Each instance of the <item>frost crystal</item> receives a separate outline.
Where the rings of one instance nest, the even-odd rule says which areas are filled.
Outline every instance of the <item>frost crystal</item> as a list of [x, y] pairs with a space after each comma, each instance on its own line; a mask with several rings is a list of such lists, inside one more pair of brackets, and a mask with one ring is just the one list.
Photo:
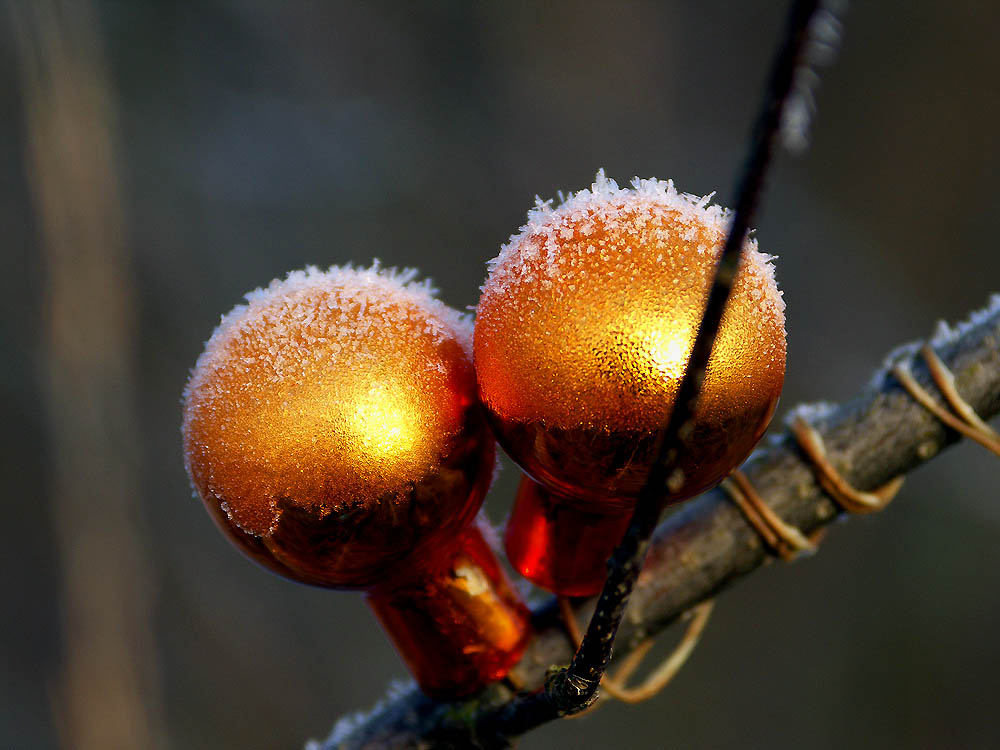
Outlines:
[[[553, 201], [536, 198], [536, 204], [528, 213], [527, 222], [501, 249], [500, 253], [488, 263], [489, 277], [481, 291], [488, 296], [507, 294], [507, 284], [514, 280], [528, 281], [536, 260], [543, 256], [545, 263], [541, 273], [550, 280], [562, 274], [570, 277], [579, 272], [572, 260], [558, 254], [559, 241], [571, 239], [577, 231], [584, 237], [591, 236], [599, 224], [611, 236], [640, 238], [659, 214], [670, 213], [679, 236], [690, 243], [703, 232], [718, 238], [718, 246], [699, 245], [700, 254], [717, 254], [731, 222], [730, 210], [717, 205], [709, 205], [715, 193], [697, 196], [677, 191], [672, 180], [633, 178], [630, 187], [622, 188], [600, 168], [591, 187], [572, 194], [553, 207]], [[773, 256], [758, 252], [756, 239], [747, 239], [746, 254], [762, 277], [768, 305], [781, 312], [785, 310], [784, 302], [774, 280]], [[601, 254], [602, 261], [607, 252], [602, 246], [589, 245], [587, 254]]]

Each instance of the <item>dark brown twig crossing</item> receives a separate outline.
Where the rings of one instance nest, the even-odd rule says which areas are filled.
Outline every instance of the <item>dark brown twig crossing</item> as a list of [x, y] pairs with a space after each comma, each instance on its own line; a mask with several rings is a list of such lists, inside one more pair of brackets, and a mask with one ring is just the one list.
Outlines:
[[818, 0], [796, 0], [792, 6], [782, 44], [777, 55], [750, 142], [748, 157], [735, 192], [736, 200], [729, 233], [714, 275], [700, 327], [674, 405], [661, 430], [657, 458], [637, 502], [628, 530], [612, 557], [607, 578], [591, 622], [569, 667], [552, 675], [543, 690], [524, 695], [506, 704], [499, 712], [483, 717], [477, 732], [485, 741], [492, 737], [498, 745], [548, 721], [583, 710], [593, 701], [608, 663], [625, 607], [643, 564], [654, 527], [659, 516], [665, 487], [676, 493], [683, 488], [684, 476], [676, 467], [683, 451], [716, 337], [737, 272], [747, 233], [756, 211], [780, 131], [783, 111], [809, 39], [810, 23], [820, 4]]

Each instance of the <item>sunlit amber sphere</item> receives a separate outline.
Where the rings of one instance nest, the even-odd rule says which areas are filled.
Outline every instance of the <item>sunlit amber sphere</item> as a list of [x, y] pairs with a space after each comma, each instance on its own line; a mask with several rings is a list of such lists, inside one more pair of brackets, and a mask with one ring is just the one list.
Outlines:
[[406, 558], [407, 568], [420, 556], [411, 554], [456, 533], [474, 517], [492, 478], [495, 445], [476, 397], [469, 321], [434, 298], [428, 285], [412, 282], [413, 272], [384, 271], [375, 266], [371, 269], [333, 268], [325, 272], [310, 267], [248, 294], [246, 301], [223, 318], [194, 368], [185, 392], [183, 438], [189, 476], [213, 518], [241, 550], [271, 569], [299, 581], [334, 587], [364, 587], [383, 580]]
[[[669, 414], [699, 326], [713, 270], [725, 240], [728, 212], [704, 199], [677, 192], [671, 182], [635, 180], [630, 189], [621, 189], [601, 173], [590, 190], [583, 190], [556, 207], [541, 202], [529, 213], [528, 222], [493, 261], [479, 304], [474, 339], [474, 357], [481, 395], [501, 444], [530, 476], [561, 495], [606, 504], [635, 499], [652, 465], [655, 435]], [[685, 484], [667, 500], [688, 498], [719, 481], [747, 456], [767, 426], [782, 387], [785, 363], [784, 305], [769, 260], [750, 239], [714, 348], [696, 415], [694, 432], [681, 463]]]

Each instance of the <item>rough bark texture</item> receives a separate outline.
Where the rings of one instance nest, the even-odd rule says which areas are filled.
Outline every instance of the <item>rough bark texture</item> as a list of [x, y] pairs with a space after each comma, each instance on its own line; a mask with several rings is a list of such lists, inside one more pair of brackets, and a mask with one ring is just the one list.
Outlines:
[[[716, 489], [685, 505], [659, 526], [616, 642], [616, 655], [624, 654], [644, 638], [665, 628], [693, 605], [715, 595], [728, 584], [773, 559], [740, 512], [722, 491]], [[911, 398], [883, 366], [864, 393], [851, 402], [826, 409], [809, 410], [807, 417], [824, 439], [830, 459], [848, 481], [860, 489], [873, 489], [929, 460], [959, 437]], [[342, 719], [326, 741], [309, 743], [309, 750], [476, 747], [475, 727], [486, 716], [500, 707], [512, 696], [507, 685], [495, 685], [476, 698], [457, 703], [440, 703], [424, 697], [414, 686], [397, 689], [370, 713]], [[839, 509], [823, 492], [792, 437], [784, 433], [756, 452], [741, 468], [777, 514], [808, 533], [830, 523], [841, 514]], [[985, 420], [1000, 414], [1000, 297], [995, 297], [991, 306], [948, 335], [939, 334], [932, 344], [954, 374], [959, 392]], [[541, 686], [551, 665], [567, 664], [573, 653], [552, 601], [536, 610], [537, 635], [511, 676], [511, 681], [530, 691]], [[915, 346], [898, 350], [892, 360], [909, 361], [916, 378], [931, 394], [937, 392]], [[591, 602], [580, 605], [583, 611], [593, 607]]]

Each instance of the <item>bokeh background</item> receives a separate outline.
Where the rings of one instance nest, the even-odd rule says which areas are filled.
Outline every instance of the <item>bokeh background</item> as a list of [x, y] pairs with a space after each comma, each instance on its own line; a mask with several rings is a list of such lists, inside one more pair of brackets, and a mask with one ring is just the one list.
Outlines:
[[[727, 200], [784, 11], [785, 2], [312, 2], [9, 0], [0, 17], [0, 248], [0, 459], [6, 539], [0, 555], [5, 604], [0, 621], [0, 746], [14, 748], [294, 748], [329, 731], [336, 716], [372, 705], [403, 668], [358, 595], [298, 587], [249, 564], [222, 539], [190, 492], [179, 447], [180, 396], [187, 373], [219, 317], [247, 291], [304, 264], [382, 263], [420, 267], [455, 307], [475, 305], [486, 262], [521, 222], [534, 197], [587, 186], [600, 166], [622, 182], [635, 175], [673, 178], [681, 189]], [[723, 596], [703, 643], [673, 685], [642, 707], [606, 706], [593, 715], [548, 726], [527, 737], [522, 747], [907, 748], [1000, 746], [994, 708], [1000, 691], [1000, 465], [975, 446], [961, 445], [914, 474], [888, 511], [838, 527], [815, 558], [762, 571]], [[896, 0], [852, 7], [840, 60], [824, 77], [812, 147], [802, 158], [781, 158], [758, 223], [761, 248], [780, 256], [778, 272], [788, 306], [789, 373], [779, 415], [799, 401], [850, 398], [894, 344], [928, 334], [939, 317], [956, 321], [1000, 288], [996, 178], [1000, 172], [999, 7], [989, 2]], [[494, 521], [502, 520], [518, 475], [509, 465], [486, 505]]]

